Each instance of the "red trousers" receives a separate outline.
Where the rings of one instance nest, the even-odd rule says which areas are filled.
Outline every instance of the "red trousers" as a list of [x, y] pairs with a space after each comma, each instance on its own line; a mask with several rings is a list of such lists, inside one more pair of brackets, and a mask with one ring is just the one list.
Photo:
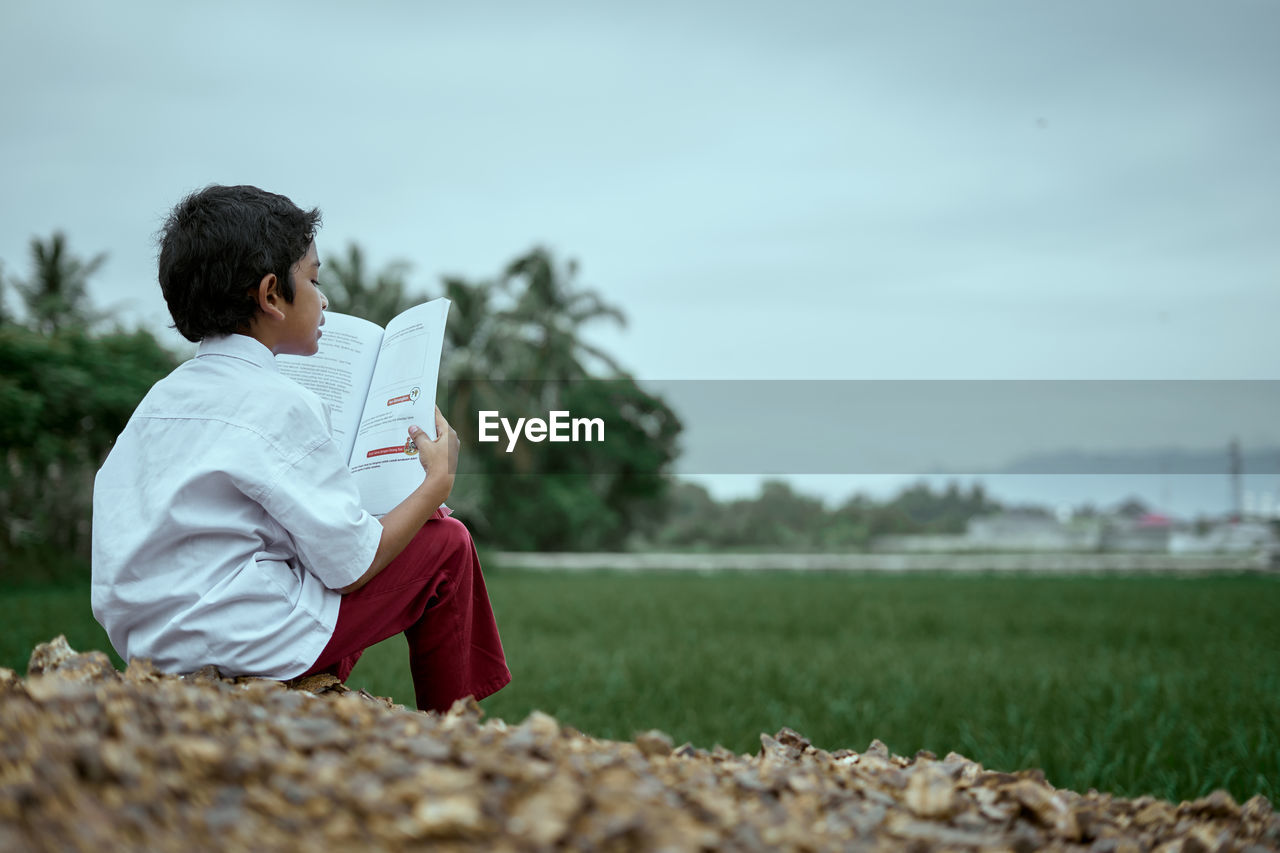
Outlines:
[[333, 636], [306, 675], [328, 672], [345, 681], [365, 649], [402, 631], [407, 638], [417, 706], [421, 710], [447, 711], [455, 700], [470, 695], [480, 700], [506, 685], [511, 679], [472, 539], [465, 525], [438, 509], [399, 556], [362, 588], [343, 597]]

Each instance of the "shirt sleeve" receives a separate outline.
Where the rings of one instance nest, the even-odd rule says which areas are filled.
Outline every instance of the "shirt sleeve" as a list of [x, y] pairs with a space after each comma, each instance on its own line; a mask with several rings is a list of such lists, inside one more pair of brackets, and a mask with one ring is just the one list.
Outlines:
[[361, 577], [373, 562], [383, 530], [381, 523], [361, 507], [358, 490], [334, 443], [325, 441], [283, 471], [262, 501], [263, 506], [292, 537], [303, 567], [321, 580], [329, 589], [340, 589], [353, 583]]

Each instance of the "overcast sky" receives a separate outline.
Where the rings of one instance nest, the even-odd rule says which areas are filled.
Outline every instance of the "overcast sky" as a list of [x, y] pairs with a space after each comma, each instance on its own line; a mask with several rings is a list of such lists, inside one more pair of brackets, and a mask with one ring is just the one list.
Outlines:
[[4, 2], [0, 16], [0, 254], [9, 273], [25, 273], [28, 240], [62, 227], [80, 254], [109, 253], [92, 296], [158, 328], [168, 320], [154, 278], [154, 230], [180, 195], [209, 183], [253, 183], [324, 210], [321, 255], [357, 240], [378, 264], [402, 258], [412, 262], [411, 283], [430, 291], [442, 273], [485, 276], [537, 243], [581, 262], [581, 279], [624, 310], [630, 325], [591, 333], [642, 379], [873, 379], [1280, 379], [1275, 330], [1280, 313], [1280, 4], [1269, 2], [956, 2], [363, 4]]

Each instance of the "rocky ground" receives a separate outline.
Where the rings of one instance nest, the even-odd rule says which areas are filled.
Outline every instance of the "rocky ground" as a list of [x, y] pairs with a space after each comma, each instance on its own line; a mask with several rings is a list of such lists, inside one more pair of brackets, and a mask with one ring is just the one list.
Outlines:
[[1239, 805], [1223, 791], [1183, 804], [1054, 789], [1038, 771], [995, 773], [959, 755], [896, 757], [876, 740], [863, 752], [820, 750], [792, 730], [761, 736], [762, 748], [755, 757], [679, 746], [659, 731], [644, 733], [627, 743], [593, 739], [536, 712], [518, 725], [483, 720], [478, 705], [463, 701], [445, 715], [419, 713], [344, 687], [326, 675], [293, 683], [223, 679], [210, 669], [182, 678], [160, 674], [140, 660], [119, 674], [101, 652], [74, 653], [61, 638], [35, 649], [26, 679], [0, 668], [0, 850], [291, 850], [296, 849], [641, 850], [935, 850], [1256, 851], [1280, 849], [1280, 819], [1262, 796]]

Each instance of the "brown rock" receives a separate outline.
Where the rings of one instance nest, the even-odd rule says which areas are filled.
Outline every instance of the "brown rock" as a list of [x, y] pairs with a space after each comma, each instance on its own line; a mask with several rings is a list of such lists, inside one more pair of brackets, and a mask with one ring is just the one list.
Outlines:
[[1165, 801], [1155, 801], [1147, 804], [1134, 815], [1133, 823], [1143, 829], [1158, 828], [1175, 823], [1177, 814], [1173, 806]]
[[572, 820], [585, 803], [585, 793], [578, 781], [570, 776], [561, 774], [549, 779], [547, 783], [515, 806], [506, 825], [509, 832], [515, 837], [526, 839], [536, 845], [545, 846], [559, 841], [567, 834]]
[[1008, 794], [1030, 812], [1041, 825], [1049, 827], [1056, 826], [1067, 811], [1065, 804], [1048, 785], [1027, 779], [1023, 779], [1013, 783], [1007, 790]]
[[1179, 813], [1211, 818], [1217, 818], [1238, 819], [1241, 814], [1241, 808], [1227, 791], [1216, 790], [1207, 796], [1188, 803], [1182, 803], [1178, 810]]
[[1222, 791], [1178, 806], [1148, 797], [1134, 800], [1054, 789], [1036, 772], [992, 773], [959, 754], [896, 756], [877, 740], [864, 751], [824, 751], [790, 728], [762, 737], [758, 756], [673, 745], [664, 732], [643, 732], [628, 744], [594, 739], [536, 711], [516, 726], [484, 718], [475, 700], [461, 700], [446, 714], [412, 712], [327, 679], [295, 681], [290, 687], [262, 679], [225, 679], [212, 667], [184, 678], [160, 673], [146, 661], [132, 661], [123, 675], [104, 669], [98, 654], [78, 655], [61, 640], [37, 648], [27, 680], [0, 671], [0, 849], [309, 850], [313, 849], [580, 850], [1013, 850], [1019, 853], [1047, 849], [1117, 853], [1276, 850], [1280, 819], [1261, 796], [1239, 805]]
[[656, 730], [636, 734], [634, 741], [636, 745], [644, 755], [651, 757], [670, 755], [674, 746], [672, 738], [666, 733]]
[[341, 692], [345, 692], [345, 686], [335, 675], [328, 673], [321, 673], [297, 678], [287, 683], [290, 688], [302, 690], [315, 694], [325, 693], [336, 688], [341, 688]]
[[46, 675], [56, 673], [64, 679], [79, 681], [93, 681], [118, 678], [119, 676], [107, 655], [99, 651], [93, 651], [83, 654], [78, 654], [70, 648], [64, 635], [60, 635], [48, 643], [38, 645], [30, 657], [28, 667], [28, 675]]
[[955, 790], [952, 781], [945, 772], [933, 767], [926, 767], [913, 773], [905, 788], [903, 799], [907, 807], [918, 816], [930, 819], [944, 819], [950, 816], [954, 810]]

